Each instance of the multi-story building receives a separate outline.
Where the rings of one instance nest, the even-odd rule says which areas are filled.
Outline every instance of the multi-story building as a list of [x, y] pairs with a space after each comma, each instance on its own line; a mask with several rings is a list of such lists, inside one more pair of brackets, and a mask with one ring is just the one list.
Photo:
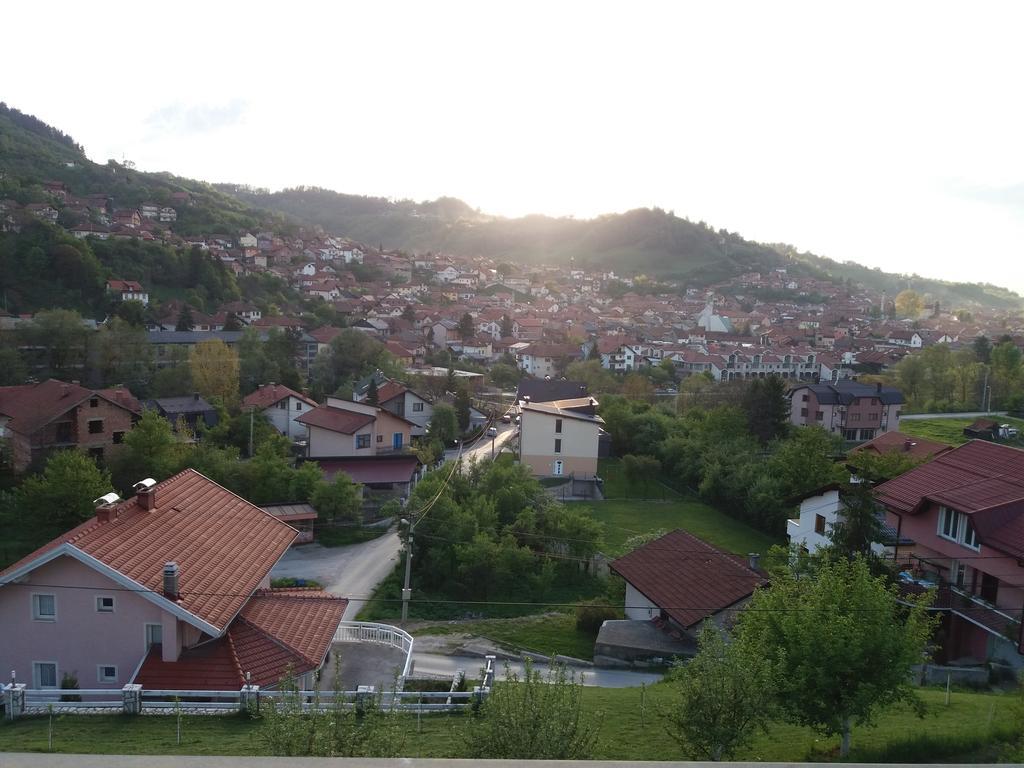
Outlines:
[[901, 392], [897, 389], [879, 384], [871, 385], [846, 380], [828, 384], [805, 384], [794, 387], [789, 394], [791, 406], [790, 422], [799, 426], [819, 426], [849, 441], [868, 441], [885, 432], [898, 430], [899, 418], [904, 400]]
[[409, 446], [414, 423], [381, 407], [328, 396], [326, 403], [308, 411], [296, 419], [301, 424], [307, 426], [309, 431], [307, 457], [312, 458], [373, 456], [380, 454], [400, 452]]
[[533, 476], [544, 477], [570, 475], [575, 479], [590, 480], [597, 475], [600, 430], [605, 421], [596, 413], [598, 402], [590, 396], [544, 403], [521, 402], [520, 407], [520, 463], [530, 467]]

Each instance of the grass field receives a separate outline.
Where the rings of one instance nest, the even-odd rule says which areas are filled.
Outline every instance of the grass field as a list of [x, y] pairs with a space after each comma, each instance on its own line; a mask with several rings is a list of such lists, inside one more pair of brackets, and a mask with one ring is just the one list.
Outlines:
[[[950, 418], [937, 417], [926, 419], [900, 420], [899, 431], [908, 434], [953, 445], [959, 445], [967, 442], [968, 438], [963, 435], [963, 429], [976, 420], [972, 418]], [[1024, 434], [1024, 420], [1006, 416], [992, 417], [1002, 424], [1008, 424], [1017, 428]], [[1018, 440], [1008, 443], [1018, 447], [1022, 445]]]
[[520, 618], [484, 620], [451, 624], [439, 624], [418, 628], [411, 633], [415, 635], [439, 635], [463, 633], [474, 636], [486, 638], [514, 650], [528, 650], [547, 655], [559, 654], [587, 660], [592, 659], [595, 635], [576, 629], [574, 613], [558, 613]]
[[657, 479], [653, 479], [645, 483], [630, 482], [622, 468], [620, 458], [603, 458], [598, 460], [598, 475], [603, 479], [604, 483], [602, 491], [606, 499], [659, 499], [664, 500], [681, 498], [678, 492]]
[[769, 546], [782, 543], [699, 501], [682, 499], [668, 502], [612, 500], [572, 503], [588, 509], [593, 517], [605, 525], [605, 553], [613, 556], [623, 554], [625, 541], [634, 535], [662, 529], [667, 531], [680, 528], [724, 550], [743, 555], [751, 552], [766, 553]]
[[[999, 742], [1009, 738], [1012, 726], [1012, 695], [953, 693], [950, 705], [944, 706], [942, 690], [923, 690], [927, 711], [921, 720], [906, 706], [894, 707], [883, 713], [875, 727], [854, 727], [850, 762], [990, 762], [998, 758]], [[79, 753], [168, 754], [263, 754], [259, 733], [263, 722], [237, 716], [184, 716], [181, 745], [175, 744], [175, 717], [57, 716], [54, 720], [54, 751]], [[602, 713], [602, 725], [593, 758], [613, 760], [681, 760], [681, 751], [662, 726], [656, 711], [671, 702], [671, 688], [663, 683], [644, 689], [585, 688], [582, 696], [586, 713]], [[834, 759], [839, 739], [822, 737], [806, 728], [778, 723], [738, 756], [740, 760], [797, 761]], [[424, 716], [419, 722], [410, 714], [400, 754], [411, 757], [455, 758], [474, 723], [467, 715]], [[40, 717], [0, 723], [0, 749], [10, 751], [47, 752], [47, 718]]]

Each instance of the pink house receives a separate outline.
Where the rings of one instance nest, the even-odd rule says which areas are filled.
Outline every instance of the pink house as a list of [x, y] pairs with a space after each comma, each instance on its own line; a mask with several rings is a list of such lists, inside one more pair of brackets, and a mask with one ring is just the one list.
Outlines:
[[296, 530], [190, 468], [158, 484], [149, 479], [136, 484], [137, 496], [122, 502], [113, 493], [99, 501], [95, 516], [0, 573], [0, 624], [6, 629], [0, 649], [0, 670], [14, 670], [15, 678], [33, 688], [57, 688], [65, 675], [75, 675], [81, 688], [119, 688], [137, 682], [150, 689], [229, 690], [241, 688], [248, 675], [253, 684], [271, 688], [290, 670], [303, 681], [323, 666], [347, 602], [319, 591], [270, 589], [269, 572], [297, 536]]
[[896, 548], [896, 560], [906, 567], [901, 576], [906, 591], [937, 590], [933, 607], [943, 613], [937, 657], [942, 661], [997, 661], [1024, 668], [1021, 622], [1024, 595], [1024, 451], [975, 439], [876, 487], [875, 496], [886, 508], [887, 523], [898, 532], [898, 539], [914, 541]]

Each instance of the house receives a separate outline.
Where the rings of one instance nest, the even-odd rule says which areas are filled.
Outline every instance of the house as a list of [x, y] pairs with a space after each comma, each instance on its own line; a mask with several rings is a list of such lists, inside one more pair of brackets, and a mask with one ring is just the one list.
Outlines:
[[291, 440], [305, 440], [308, 436], [308, 428], [297, 419], [313, 408], [317, 408], [317, 403], [304, 395], [285, 386], [271, 382], [260, 387], [242, 400], [242, 411], [251, 410], [262, 412], [273, 427]]
[[148, 306], [149, 300], [149, 293], [136, 281], [111, 279], [107, 281], [106, 286], [107, 293], [112, 295], [120, 301], [138, 301]]
[[293, 542], [293, 545], [312, 543], [314, 539], [314, 527], [319, 513], [308, 503], [283, 503], [260, 507], [265, 512], [295, 528], [298, 534]]
[[247, 232], [238, 238], [239, 247], [243, 249], [256, 249], [258, 246], [258, 239], [250, 233]]
[[869, 452], [879, 455], [894, 453], [906, 455], [916, 460], [926, 460], [952, 450], [953, 447], [947, 444], [910, 435], [897, 431], [889, 431], [881, 434], [875, 438], [854, 448], [852, 452]]
[[408, 500], [415, 483], [422, 477], [422, 465], [416, 455], [411, 453], [395, 453], [374, 456], [312, 459], [320, 466], [326, 480], [331, 482], [338, 473], [343, 473], [362, 487], [363, 496], [365, 500], [382, 502], [391, 499]]
[[[433, 415], [433, 406], [431, 401], [400, 383], [384, 377], [378, 374], [374, 376], [378, 386], [377, 405], [391, 413], [412, 423], [411, 437], [423, 437], [426, 433], [426, 429]], [[359, 402], [366, 402], [369, 389], [369, 380], [359, 384], [354, 394], [354, 401]]]
[[931, 609], [942, 613], [937, 658], [940, 663], [998, 661], [1018, 669], [1024, 668], [1021, 613], [1024, 600], [1024, 452], [1019, 449], [982, 440], [973, 440], [874, 488], [875, 498], [885, 507], [888, 524], [914, 543], [899, 546], [893, 556], [905, 569], [900, 575], [905, 592], [936, 591]]
[[829, 384], [801, 384], [790, 390], [789, 395], [791, 405], [790, 422], [799, 426], [819, 425], [830, 432], [850, 441], [868, 441], [885, 432], [898, 430], [899, 418], [904, 400], [901, 392], [897, 389], [880, 384], [870, 385], [847, 380]]
[[[799, 502], [798, 517], [787, 519], [787, 536], [790, 543], [805, 553], [813, 553], [820, 549], [830, 546], [833, 527], [844, 519], [845, 506], [843, 496], [844, 492], [853, 490], [855, 481], [852, 477], [849, 485], [835, 483], [811, 491], [793, 500]], [[881, 540], [872, 543], [871, 548], [876, 555], [882, 555], [886, 548], [913, 543], [908, 539], [900, 539], [897, 533], [886, 523], [884, 510], [878, 509], [878, 515], [880, 519], [882, 536]]]
[[519, 450], [520, 462], [531, 469], [533, 475], [539, 477], [570, 475], [574, 478], [589, 480], [596, 478], [601, 428], [605, 421], [596, 413], [598, 402], [591, 396], [543, 403], [522, 402], [520, 406], [520, 441]]
[[214, 407], [197, 393], [188, 396], [157, 398], [146, 401], [146, 409], [154, 410], [170, 422], [176, 432], [179, 428], [182, 423], [193, 435], [197, 435], [201, 429], [210, 428], [216, 426], [219, 419], [217, 411]]
[[611, 562], [610, 570], [624, 579], [626, 586], [624, 602], [626, 621], [607, 621], [601, 628], [595, 646], [595, 661], [600, 656], [629, 661], [652, 656], [667, 658], [676, 655], [693, 655], [696, 651], [696, 638], [701, 626], [707, 619], [720, 626], [728, 625], [758, 587], [768, 583], [757, 567], [756, 554], [746, 558], [720, 550], [684, 530], [674, 530]]
[[297, 421], [309, 428], [307, 458], [332, 458], [373, 455], [402, 451], [410, 444], [413, 422], [398, 416], [380, 407], [333, 397], [329, 397], [326, 402], [298, 417]]
[[586, 397], [588, 393], [585, 383], [577, 381], [571, 381], [563, 379], [537, 379], [525, 378], [519, 381], [516, 397], [516, 402], [525, 400], [534, 403], [542, 403]]
[[158, 204], [151, 202], [143, 202], [138, 209], [142, 217], [153, 220], [158, 219], [160, 212], [160, 207]]
[[1000, 435], [1000, 422], [991, 419], [982, 417], [977, 419], [963, 429], [964, 436], [973, 439], [981, 439], [993, 441], [997, 439]]
[[0, 646], [0, 665], [21, 680], [30, 680], [32, 688], [58, 688], [65, 673], [77, 676], [81, 688], [109, 689], [117, 695], [129, 682], [153, 689], [237, 690], [247, 683], [274, 688], [286, 674], [297, 676], [300, 685], [309, 685], [324, 664], [347, 602], [317, 590], [279, 590], [270, 588], [270, 571], [298, 535], [296, 530], [190, 468], [159, 483], [146, 479], [136, 485], [137, 495], [123, 502], [113, 494], [98, 500], [95, 516], [0, 572], [0, 622], [5, 628], [5, 641]]
[[177, 211], [172, 207], [165, 206], [160, 208], [158, 216], [159, 221], [163, 223], [172, 223], [177, 221]]
[[91, 390], [74, 383], [66, 383], [51, 379], [37, 384], [0, 387], [0, 437], [8, 442], [12, 470], [19, 473], [44, 460], [50, 451], [66, 448], [80, 448], [96, 459], [103, 460], [112, 447], [120, 443], [140, 415], [139, 404], [124, 390]]
[[531, 343], [517, 353], [516, 358], [519, 368], [528, 374], [541, 378], [546, 376], [553, 377], [561, 375], [568, 364], [581, 358], [581, 351], [576, 345], [567, 344]]

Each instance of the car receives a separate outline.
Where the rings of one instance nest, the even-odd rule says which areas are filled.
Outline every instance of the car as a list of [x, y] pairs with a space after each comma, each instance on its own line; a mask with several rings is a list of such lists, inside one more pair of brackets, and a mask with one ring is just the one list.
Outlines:
[[501, 421], [502, 423], [507, 424], [511, 423], [511, 415], [507, 413], [503, 415], [502, 414]]
[[492, 438], [496, 437], [498, 433], [497, 428], [492, 426], [488, 428], [486, 432], [487, 436]]
[[519, 415], [518, 414], [515, 418], [515, 424], [519, 425], [521, 422], [521, 416]]

